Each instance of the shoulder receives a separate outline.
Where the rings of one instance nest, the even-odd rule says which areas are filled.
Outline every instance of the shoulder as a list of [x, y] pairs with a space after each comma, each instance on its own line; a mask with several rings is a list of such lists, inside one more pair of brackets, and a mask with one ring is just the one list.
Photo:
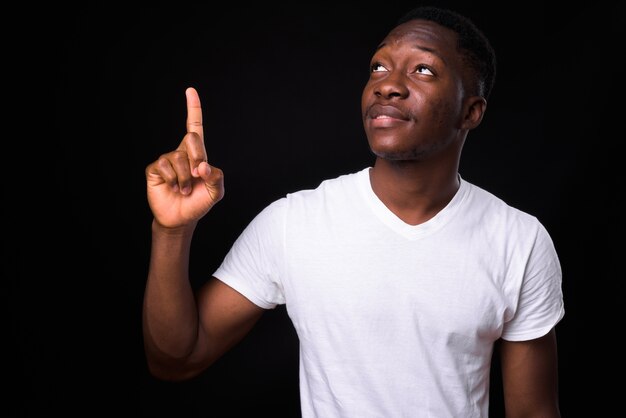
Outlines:
[[370, 167], [358, 171], [340, 175], [336, 177], [323, 180], [317, 187], [310, 189], [303, 189], [286, 195], [284, 199], [290, 205], [305, 203], [306, 204], [313, 204], [317, 202], [325, 202], [330, 197], [336, 199], [342, 196], [346, 196], [357, 191], [359, 185], [367, 174]]
[[347, 202], [354, 201], [356, 194], [360, 193], [359, 188], [365, 177], [369, 168], [358, 171], [323, 180], [316, 187], [309, 189], [301, 189], [297, 191], [289, 193], [273, 201], [264, 208], [257, 216], [257, 220], [262, 220], [276, 223], [276, 219], [284, 218], [288, 214], [300, 214], [303, 216], [307, 216], [312, 213], [318, 214], [322, 208], [327, 208], [331, 205], [335, 206], [343, 205]]
[[508, 224], [513, 223], [523, 225], [538, 225], [539, 221], [537, 217], [530, 213], [513, 206], [503, 199], [491, 192], [466, 180], [462, 180], [466, 184], [468, 191], [468, 196], [472, 207], [482, 216], [489, 215], [489, 217], [482, 220], [492, 220], [498, 222], [503, 222]]
[[467, 201], [463, 215], [467, 220], [471, 220], [475, 226], [485, 234], [489, 235], [493, 239], [497, 236], [499, 240], [503, 239], [509, 242], [516, 242], [515, 245], [532, 246], [537, 240], [544, 241], [550, 241], [549, 235], [545, 227], [535, 215], [515, 207], [493, 193], [481, 187], [463, 180], [467, 187]]

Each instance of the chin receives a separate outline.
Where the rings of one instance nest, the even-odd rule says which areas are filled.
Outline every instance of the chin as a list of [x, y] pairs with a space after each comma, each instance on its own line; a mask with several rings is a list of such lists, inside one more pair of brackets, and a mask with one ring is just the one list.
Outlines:
[[383, 138], [379, 137], [369, 141], [369, 146], [371, 151], [376, 157], [388, 160], [399, 160], [415, 159], [418, 153], [415, 147], [406, 146], [409, 144], [402, 144], [393, 138]]
[[371, 152], [377, 157], [385, 160], [394, 161], [415, 161], [420, 160], [420, 154], [417, 150], [413, 149], [412, 150], [394, 149], [386, 148], [382, 147], [376, 148], [371, 147]]

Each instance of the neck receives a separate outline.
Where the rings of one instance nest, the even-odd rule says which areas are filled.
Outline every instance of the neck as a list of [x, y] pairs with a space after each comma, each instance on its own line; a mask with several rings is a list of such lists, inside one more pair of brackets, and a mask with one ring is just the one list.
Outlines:
[[440, 161], [436, 164], [432, 164], [428, 161], [393, 161], [377, 158], [374, 166], [370, 171], [370, 181], [374, 192], [383, 203], [397, 216], [405, 222], [411, 225], [418, 225], [432, 218], [450, 202], [460, 186], [458, 175], [458, 160], [453, 164], [444, 164]]

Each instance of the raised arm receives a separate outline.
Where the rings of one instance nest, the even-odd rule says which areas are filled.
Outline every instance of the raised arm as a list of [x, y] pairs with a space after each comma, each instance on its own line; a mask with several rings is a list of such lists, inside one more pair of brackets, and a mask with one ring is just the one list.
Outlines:
[[193, 233], [198, 222], [224, 195], [223, 175], [221, 170], [208, 164], [202, 122], [202, 113], [199, 96], [192, 87], [186, 90], [187, 108], [187, 132], [176, 150], [164, 154], [145, 168], [148, 202], [153, 214], [151, 255], [143, 305], [143, 331], [146, 356], [151, 373], [157, 377], [169, 380], [181, 380], [197, 375], [242, 338], [260, 317], [263, 310], [234, 290], [216, 279], [212, 279], [194, 295], [188, 276], [189, 256]]
[[509, 341], [501, 340], [500, 350], [504, 391], [506, 418], [560, 418], [558, 395], [557, 352], [555, 332], [553, 328], [549, 333], [542, 337], [528, 341]]

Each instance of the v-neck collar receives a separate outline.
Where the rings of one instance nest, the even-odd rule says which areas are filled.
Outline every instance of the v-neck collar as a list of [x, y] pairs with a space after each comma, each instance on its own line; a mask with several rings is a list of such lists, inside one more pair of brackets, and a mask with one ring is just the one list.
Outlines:
[[423, 223], [416, 225], [411, 225], [405, 222], [390, 210], [378, 197], [374, 192], [371, 185], [369, 173], [371, 166], [357, 173], [358, 177], [357, 182], [362, 195], [377, 218], [394, 231], [399, 234], [410, 240], [418, 239], [431, 234], [438, 230], [451, 220], [461, 205], [468, 193], [469, 189], [469, 184], [462, 179], [459, 174], [459, 188], [449, 203], [438, 213], [434, 217]]

